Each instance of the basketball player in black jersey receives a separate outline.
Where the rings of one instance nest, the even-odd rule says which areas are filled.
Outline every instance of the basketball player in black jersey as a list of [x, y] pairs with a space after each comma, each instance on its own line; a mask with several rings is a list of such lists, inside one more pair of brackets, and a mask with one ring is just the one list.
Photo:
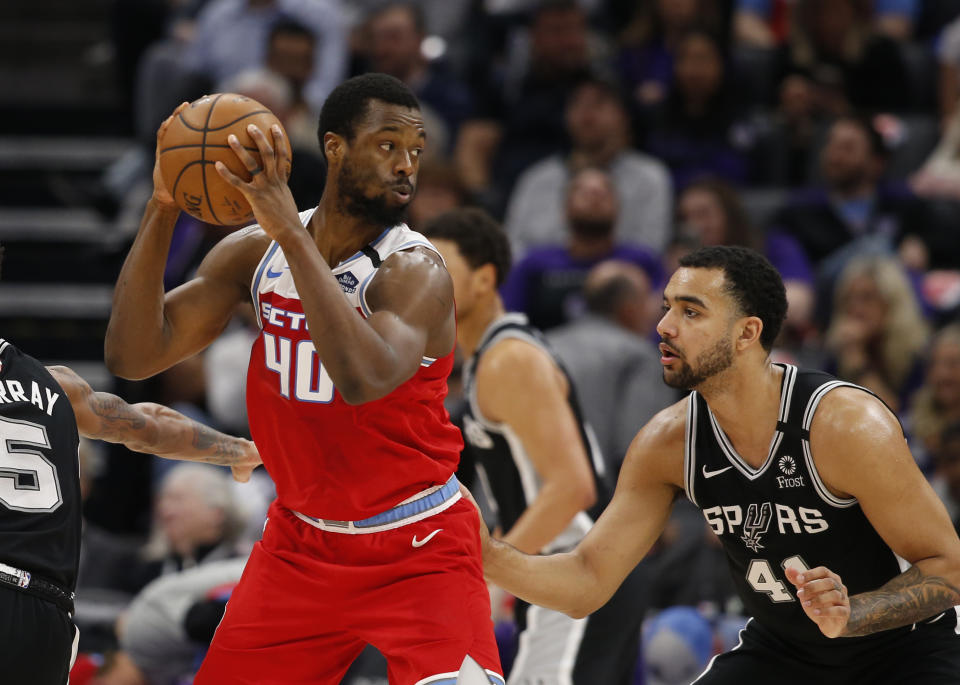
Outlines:
[[[456, 209], [437, 217], [422, 230], [443, 256], [454, 285], [457, 319], [457, 341], [464, 358], [464, 393], [468, 400], [463, 429], [465, 444], [495, 502], [504, 541], [529, 554], [569, 550], [587, 533], [611, 496], [598, 445], [581, 412], [571, 380], [539, 331], [529, 325], [524, 314], [506, 313], [497, 289], [510, 269], [510, 244], [498, 224], [481, 209]], [[507, 685], [523, 683], [593, 685], [631, 682], [639, 644], [639, 633], [643, 610], [639, 575], [623, 585], [613, 601], [586, 620], [573, 619], [562, 614], [520, 602], [515, 613], [521, 632], [519, 649]]]
[[0, 681], [6, 685], [64, 685], [76, 653], [78, 634], [72, 620], [81, 531], [81, 510], [78, 449], [79, 435], [124, 444], [131, 449], [173, 459], [199, 461], [230, 466], [237, 480], [246, 481], [260, 460], [253, 442], [221, 434], [164, 406], [147, 403], [130, 405], [114, 395], [93, 391], [81, 377], [65, 366], [46, 367], [0, 338], [0, 616]]
[[724, 547], [743, 602], [752, 616], [736, 649], [716, 657], [696, 681], [697, 685], [784, 684], [947, 684], [960, 682], [960, 634], [956, 605], [960, 605], [960, 543], [943, 506], [914, 463], [897, 419], [880, 400], [863, 389], [822, 374], [770, 362], [769, 353], [787, 308], [781, 277], [760, 254], [740, 247], [703, 248], [682, 259], [664, 292], [664, 314], [658, 325], [665, 382], [694, 391], [687, 398], [657, 415], [639, 432], [628, 451], [613, 500], [586, 538], [571, 552], [548, 556], [525, 555], [501, 541], [485, 540], [485, 571], [492, 581], [530, 602], [582, 617], [602, 605], [657, 539], [675, 499], [683, 493], [699, 506]]

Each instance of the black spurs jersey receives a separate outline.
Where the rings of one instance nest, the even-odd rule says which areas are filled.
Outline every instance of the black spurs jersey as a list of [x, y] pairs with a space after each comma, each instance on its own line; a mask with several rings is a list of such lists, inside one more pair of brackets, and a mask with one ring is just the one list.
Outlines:
[[[830, 641], [803, 612], [794, 587], [784, 576], [785, 567], [812, 568], [822, 565], [839, 574], [851, 595], [877, 589], [909, 566], [889, 548], [870, 524], [856, 499], [840, 499], [827, 490], [816, 469], [809, 444], [809, 430], [819, 403], [827, 392], [842, 386], [864, 389], [823, 373], [778, 363], [783, 369], [779, 418], [766, 461], [755, 470], [738, 455], [700, 394], [691, 392], [688, 407], [684, 462], [686, 495], [698, 506], [725, 549], [738, 591], [748, 614], [769, 631], [793, 645], [806, 645], [820, 653], [829, 642], [836, 646], [882, 638], [897, 631], [889, 631], [872, 636]], [[953, 609], [930, 620], [957, 623], [957, 614]]]
[[81, 535], [81, 504], [79, 478], [79, 439], [75, 416], [67, 396], [44, 366], [9, 343], [0, 338], [0, 563], [30, 572], [71, 592], [75, 588]]
[[542, 484], [521, 442], [508, 425], [491, 422], [481, 414], [477, 400], [474, 374], [483, 353], [497, 342], [510, 338], [523, 340], [544, 350], [567, 378], [570, 390], [568, 402], [579, 425], [580, 435], [591, 463], [598, 499], [590, 510], [579, 512], [570, 524], [544, 551], [551, 552], [572, 548], [589, 530], [610, 499], [610, 488], [598, 444], [580, 409], [572, 381], [558, 358], [552, 351], [540, 331], [530, 326], [524, 314], [510, 313], [494, 321], [485, 331], [473, 356], [465, 362], [463, 371], [464, 393], [469, 403], [462, 419], [465, 447], [474, 458], [479, 476], [495, 501], [499, 521], [504, 532], [508, 531], [536, 497]]

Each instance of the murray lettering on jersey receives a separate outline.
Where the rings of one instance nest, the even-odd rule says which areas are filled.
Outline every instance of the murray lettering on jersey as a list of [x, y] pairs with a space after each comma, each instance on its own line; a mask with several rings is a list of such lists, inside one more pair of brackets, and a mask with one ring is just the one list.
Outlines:
[[20, 402], [28, 402], [36, 406], [48, 416], [52, 416], [54, 406], [61, 394], [49, 387], [41, 386], [36, 380], [31, 380], [28, 386], [24, 386], [20, 381], [12, 379], [0, 380], [0, 404], [4, 404]]
[[821, 480], [810, 445], [810, 429], [819, 403], [827, 393], [840, 386], [854, 387], [825, 374], [780, 364], [783, 371], [778, 419], [766, 457], [756, 468], [739, 454], [703, 398], [694, 391], [688, 399], [684, 467], [686, 496], [700, 508], [710, 528], [723, 545], [745, 610], [767, 629], [785, 640], [820, 648], [828, 641], [805, 615], [784, 572], [787, 567], [801, 570], [823, 565], [838, 573], [852, 594], [876, 589], [903, 571], [898, 559], [874, 530], [855, 498], [840, 498]]

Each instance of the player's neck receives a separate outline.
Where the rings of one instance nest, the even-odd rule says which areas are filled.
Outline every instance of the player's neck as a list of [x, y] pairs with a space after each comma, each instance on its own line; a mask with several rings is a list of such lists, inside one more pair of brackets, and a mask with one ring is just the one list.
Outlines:
[[470, 358], [476, 350], [484, 333], [491, 324], [506, 313], [501, 298], [497, 294], [483, 302], [478, 302], [468, 316], [458, 321], [457, 328], [457, 340], [464, 358]]
[[327, 195], [323, 196], [307, 227], [317, 247], [329, 266], [333, 268], [344, 260], [350, 257], [377, 238], [384, 230], [383, 226], [376, 225], [355, 216], [342, 212], [331, 202], [325, 202]]
[[776, 427], [779, 411], [783, 370], [766, 360], [761, 371], [753, 364], [739, 368], [733, 367], [719, 376], [709, 380], [697, 389], [704, 398], [717, 421], [740, 455], [755, 467], [759, 467], [766, 458], [771, 440]]

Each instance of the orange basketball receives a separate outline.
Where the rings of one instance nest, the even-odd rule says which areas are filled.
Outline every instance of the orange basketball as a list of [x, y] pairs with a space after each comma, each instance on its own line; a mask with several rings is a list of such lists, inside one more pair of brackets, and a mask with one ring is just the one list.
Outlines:
[[[221, 178], [214, 165], [217, 160], [223, 162], [231, 172], [247, 182], [251, 181], [251, 174], [229, 146], [227, 139], [230, 134], [235, 135], [243, 146], [259, 161], [260, 157], [256, 144], [247, 131], [247, 126], [254, 123], [273, 145], [270, 126], [281, 123], [268, 108], [248, 97], [230, 93], [220, 93], [205, 96], [189, 104], [168, 126], [159, 140], [160, 170], [165, 185], [182, 210], [203, 221], [220, 225], [240, 225], [254, 220], [252, 209], [242, 194]], [[289, 141], [283, 133], [288, 160], [290, 156]]]

